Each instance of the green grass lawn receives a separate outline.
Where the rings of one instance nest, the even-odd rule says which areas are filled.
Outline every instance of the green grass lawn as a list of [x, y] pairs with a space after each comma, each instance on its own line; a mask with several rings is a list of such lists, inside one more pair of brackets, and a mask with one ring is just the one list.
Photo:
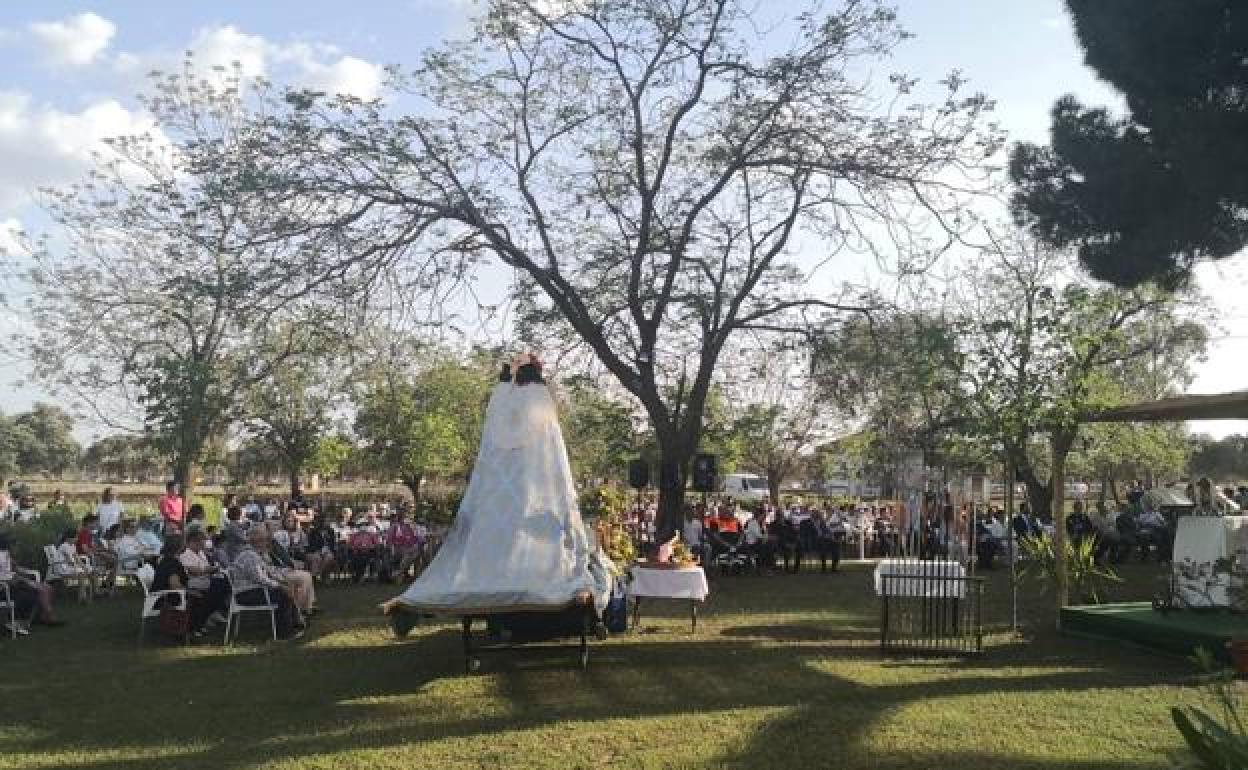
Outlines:
[[[1059, 638], [1050, 631], [1049, 599], [1024, 590], [1026, 636], [1008, 634], [1008, 579], [999, 572], [990, 581], [985, 618], [994, 628], [984, 657], [968, 661], [885, 659], [876, 650], [878, 611], [867, 566], [849, 565], [842, 574], [716, 578], [696, 634], [690, 634], [686, 607], [649, 605], [640, 629], [595, 646], [588, 672], [578, 671], [568, 650], [487, 657], [479, 675], [463, 675], [457, 625], [420, 627], [404, 642], [394, 641], [373, 607], [392, 590], [376, 586], [323, 588], [323, 614], [300, 643], [262, 643], [261, 621], [252, 616], [239, 647], [136, 645], [138, 599], [132, 592], [82, 608], [65, 605], [66, 629], [38, 629], [25, 640], [0, 639], [0, 768], [387, 768], [504, 767], [1047, 768], [1162, 768], [1182, 744], [1167, 715], [1172, 704], [1204, 700], [1189, 663], [1117, 645]], [[1154, 589], [1156, 567], [1135, 566], [1111, 598], [1144, 598]]]

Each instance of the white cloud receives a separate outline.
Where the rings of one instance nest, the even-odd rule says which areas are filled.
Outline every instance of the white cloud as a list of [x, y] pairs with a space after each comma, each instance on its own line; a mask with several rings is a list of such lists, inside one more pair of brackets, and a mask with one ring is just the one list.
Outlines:
[[384, 67], [353, 56], [341, 55], [336, 47], [325, 45], [316, 46], [302, 43], [284, 45], [271, 45], [275, 61], [291, 63], [293, 70], [290, 77], [291, 83], [334, 94], [345, 94], [368, 100], [378, 96], [384, 80]]
[[22, 92], [0, 92], [0, 216], [19, 213], [40, 187], [61, 185], [80, 180], [93, 163], [93, 153], [107, 150], [102, 140], [111, 137], [138, 134], [156, 130], [151, 120], [141, 113], [130, 110], [112, 99], [98, 101], [77, 112], [66, 112], [50, 106], [32, 104], [30, 96]]
[[[265, 76], [276, 82], [311, 88], [333, 94], [347, 94], [370, 100], [378, 96], [384, 81], [385, 67], [348, 54], [331, 44], [300, 42], [278, 43], [231, 25], [203, 28], [195, 33], [187, 45], [197, 75], [210, 79], [222, 71], [231, 73], [236, 66], [245, 78]], [[182, 67], [181, 53], [164, 51], [144, 53], [122, 52], [113, 58], [114, 69], [126, 76], [143, 75], [152, 70], [177, 71]]]
[[[39, 188], [60, 186], [82, 180], [95, 161], [93, 154], [108, 151], [102, 139], [153, 132], [163, 144], [161, 132], [141, 110], [129, 108], [123, 99], [100, 98], [74, 109], [38, 102], [27, 91], [0, 89], [0, 226], [7, 226], [9, 217], [24, 215]], [[245, 76], [267, 76], [275, 81], [371, 99], [381, 92], [385, 69], [328, 44], [301, 42], [276, 43], [232, 25], [203, 28], [192, 36], [187, 47], [194, 50], [194, 65], [198, 73], [209, 78], [217, 66], [231, 69], [236, 61]], [[177, 72], [182, 66], [182, 50], [104, 53], [115, 26], [91, 13], [39, 25], [49, 56], [54, 48], [61, 62], [103, 61], [131, 87], [134, 78], [154, 69]], [[94, 32], [74, 48], [69, 43], [70, 32]], [[0, 230], [0, 242], [12, 235]]]
[[220, 67], [230, 70], [237, 64], [244, 76], [252, 77], [266, 74], [267, 60], [271, 46], [263, 37], [247, 34], [231, 25], [202, 29], [194, 36], [188, 48], [193, 52], [195, 65], [206, 73]]
[[88, 12], [72, 16], [60, 21], [30, 23], [29, 31], [41, 49], [46, 60], [55, 65], [62, 66], [80, 67], [92, 63], [109, 45], [116, 32], [116, 24], [96, 14]]
[[20, 255], [26, 252], [19, 236], [23, 231], [22, 223], [17, 218], [0, 219], [0, 262], [6, 258]]

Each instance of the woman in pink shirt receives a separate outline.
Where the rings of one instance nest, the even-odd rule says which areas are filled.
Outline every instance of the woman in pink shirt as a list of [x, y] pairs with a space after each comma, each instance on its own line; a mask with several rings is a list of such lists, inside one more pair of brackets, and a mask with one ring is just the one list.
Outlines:
[[408, 521], [406, 513], [400, 509], [396, 514], [394, 519], [386, 534], [386, 544], [390, 552], [390, 558], [398, 563], [398, 569], [394, 574], [401, 579], [405, 579], [408, 569], [415, 563], [419, 569], [423, 550], [423, 539], [413, 524]]
[[158, 500], [158, 508], [163, 520], [166, 534], [173, 533], [182, 533], [184, 516], [183, 500], [179, 493], [178, 483], [171, 481], [166, 484], [166, 493]]

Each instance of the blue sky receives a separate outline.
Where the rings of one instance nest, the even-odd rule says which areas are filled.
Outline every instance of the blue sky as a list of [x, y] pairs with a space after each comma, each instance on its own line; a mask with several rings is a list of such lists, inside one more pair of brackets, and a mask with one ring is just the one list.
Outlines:
[[[178, 66], [186, 49], [195, 48], [200, 59], [213, 64], [240, 60], [248, 73], [368, 96], [379, 92], [383, 64], [415, 64], [421, 51], [464, 29], [472, 0], [420, 0], [344, 3], [340, 0], [175, 2], [147, 0], [85, 3], [48, 1], [0, 4], [0, 244], [11, 227], [41, 228], [42, 220], [30, 194], [40, 186], [63, 184], [80, 176], [100, 138], [143, 128], [147, 124], [133, 97], [150, 69]], [[997, 118], [1014, 139], [1044, 141], [1047, 132], [1048, 110], [1057, 96], [1072, 91], [1088, 102], [1115, 103], [1116, 98], [1085, 69], [1060, 0], [959, 0], [896, 0], [902, 22], [914, 35], [880, 71], [901, 71], [934, 82], [955, 67], [997, 102]], [[1234, 316], [1236, 302], [1248, 280], [1243, 258], [1200, 271], [1202, 285], [1227, 313], [1210, 361], [1200, 367], [1194, 393], [1248, 387], [1235, 371], [1248, 350], [1248, 316]], [[43, 395], [35, 387], [6, 387], [16, 377], [0, 375], [0, 410], [11, 413]], [[1218, 434], [1248, 428], [1247, 422], [1195, 426]], [[20, 363], [3, 362], [10, 374], [19, 374]], [[769, 14], [784, 3], [766, 3]]]

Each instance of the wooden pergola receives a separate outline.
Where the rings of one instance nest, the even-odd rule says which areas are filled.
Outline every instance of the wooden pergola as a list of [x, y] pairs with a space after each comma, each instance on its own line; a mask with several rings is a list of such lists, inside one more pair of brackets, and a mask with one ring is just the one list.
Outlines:
[[1248, 390], [1225, 393], [1202, 395], [1185, 395], [1112, 408], [1085, 417], [1084, 422], [1161, 422], [1190, 420], [1248, 419]]

